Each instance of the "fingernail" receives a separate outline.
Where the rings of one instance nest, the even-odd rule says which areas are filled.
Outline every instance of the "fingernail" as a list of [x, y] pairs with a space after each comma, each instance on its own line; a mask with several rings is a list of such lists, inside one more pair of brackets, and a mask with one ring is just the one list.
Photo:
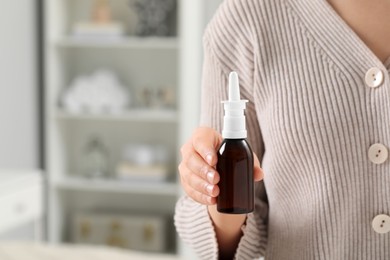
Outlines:
[[207, 185], [206, 188], [207, 191], [211, 196], [214, 188], [214, 185]]
[[207, 155], [206, 156], [206, 160], [209, 164], [210, 166], [212, 162], [212, 156], [213, 155], [209, 154]]
[[207, 178], [210, 183], [213, 183], [215, 177], [215, 173], [213, 172], [208, 172], [207, 174]]

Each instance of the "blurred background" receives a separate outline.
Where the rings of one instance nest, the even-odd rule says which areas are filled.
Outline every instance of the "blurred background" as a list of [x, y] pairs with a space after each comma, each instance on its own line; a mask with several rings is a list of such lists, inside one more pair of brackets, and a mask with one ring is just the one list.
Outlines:
[[0, 243], [6, 241], [40, 241], [57, 244], [105, 245], [139, 251], [166, 254], [187, 259], [192, 255], [177, 236], [173, 224], [174, 205], [181, 193], [177, 175], [177, 165], [180, 159], [179, 148], [198, 124], [202, 57], [202, 35], [205, 27], [222, 0], [14, 0], [3, 2], [0, 11], [0, 188]]

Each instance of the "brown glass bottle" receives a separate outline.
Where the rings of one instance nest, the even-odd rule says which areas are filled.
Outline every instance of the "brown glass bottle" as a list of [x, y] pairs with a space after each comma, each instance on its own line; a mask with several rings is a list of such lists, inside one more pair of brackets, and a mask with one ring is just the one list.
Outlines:
[[220, 194], [217, 198], [217, 210], [222, 213], [241, 214], [252, 212], [254, 209], [254, 189], [253, 168], [254, 164], [252, 151], [246, 139], [225, 139], [221, 145], [218, 152], [218, 160], [216, 168], [220, 176], [220, 181], [218, 185], [220, 190]]

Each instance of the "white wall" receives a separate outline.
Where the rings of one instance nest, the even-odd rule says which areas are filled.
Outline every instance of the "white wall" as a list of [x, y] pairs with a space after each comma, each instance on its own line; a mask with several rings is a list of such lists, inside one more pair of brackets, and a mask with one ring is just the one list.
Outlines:
[[0, 11], [0, 168], [34, 168], [38, 167], [38, 137], [37, 128], [38, 124], [37, 109], [37, 81], [36, 58], [37, 54], [36, 49], [36, 32], [35, 1], [29, 0], [13, 0], [11, 1], [2, 1]]

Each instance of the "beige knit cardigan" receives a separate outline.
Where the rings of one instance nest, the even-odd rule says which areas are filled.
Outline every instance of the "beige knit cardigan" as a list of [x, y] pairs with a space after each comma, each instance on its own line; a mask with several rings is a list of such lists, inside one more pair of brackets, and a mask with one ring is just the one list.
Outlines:
[[[202, 90], [201, 124], [220, 130], [223, 116], [223, 108], [220, 101], [226, 99], [228, 73], [233, 70], [239, 71], [242, 97], [250, 101], [247, 108], [246, 117], [250, 143], [260, 160], [265, 173], [264, 180], [256, 185], [255, 211], [248, 215], [236, 253], [236, 259], [254, 259], [264, 255], [266, 260], [343, 259], [390, 259], [390, 232], [379, 234], [373, 227], [373, 220], [379, 215], [385, 216], [381, 228], [389, 228], [390, 202], [390, 159], [375, 164], [375, 158], [370, 159], [369, 148], [377, 142], [387, 150], [390, 146], [390, 94], [389, 61], [384, 65], [337, 14], [325, 0], [225, 0], [208, 26], [204, 36], [204, 64]], [[218, 259], [218, 246], [212, 222], [206, 208], [184, 195], [176, 205], [175, 224], [180, 237], [196, 251], [200, 259]], [[384, 79], [375, 87], [370, 87], [370, 75], [365, 76], [371, 67]]]

